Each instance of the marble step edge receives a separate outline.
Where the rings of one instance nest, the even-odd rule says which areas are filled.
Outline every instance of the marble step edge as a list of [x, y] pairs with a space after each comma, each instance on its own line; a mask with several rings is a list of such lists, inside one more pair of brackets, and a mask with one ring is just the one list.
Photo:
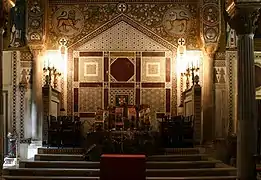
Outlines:
[[203, 154], [167, 154], [163, 155], [152, 155], [147, 157], [167, 157], [165, 158], [170, 157], [196, 157], [201, 156], [206, 157], [209, 155]]
[[[146, 177], [147, 180], [214, 180], [231, 179], [237, 179], [237, 177], [235, 176], [206, 176], [202, 177]], [[101, 178], [97, 177], [71, 177], [65, 176], [67, 177], [59, 176], [23, 176], [3, 176], [3, 179], [39, 179], [72, 179], [93, 180], [98, 180]]]
[[82, 157], [85, 155], [81, 154], [37, 154], [34, 156], [42, 156], [57, 157]]
[[[93, 171], [97, 172], [101, 170], [99, 169], [84, 169], [66, 168], [54, 168], [56, 169], [50, 168], [7, 168], [3, 169], [3, 174], [7, 171], [63, 171], [61, 172], [68, 171]], [[189, 171], [187, 172], [192, 171], [202, 172], [207, 171], [235, 171], [238, 169], [234, 168], [198, 168], [196, 169], [146, 169], [146, 172], [155, 172], [153, 171], [160, 172], [179, 172], [184, 171], [182, 172]]]
[[167, 152], [193, 152], [191, 151], [195, 152], [199, 152], [203, 149], [202, 148], [196, 147], [192, 148], [163, 148], [163, 150], [165, 150]]
[[84, 150], [84, 148], [74, 147], [65, 147], [61, 148], [55, 147], [41, 147], [37, 149], [44, 150]]
[[[147, 161], [146, 164], [209, 164], [222, 163], [222, 161], [218, 160], [212, 160], [210, 161], [206, 160], [202, 160], [200, 161], [172, 161], [174, 162], [168, 161]], [[42, 164], [46, 163], [55, 164], [84, 164], [95, 165], [99, 165], [100, 163], [101, 162], [89, 161], [37, 161], [23, 160], [19, 162], [20, 164], [25, 163], [37, 163]]]
[[69, 176], [3, 176], [3, 179], [37, 179], [35, 178], [40, 179], [82, 179], [86, 180], [84, 179], [89, 180], [98, 180], [101, 178], [97, 177], [79, 177], [75, 176], [77, 177]]
[[[166, 158], [171, 157], [188, 157], [203, 156], [205, 157], [209, 155], [203, 154], [167, 154], [165, 155], [154, 155], [148, 156], [148, 158], [153, 157], [162, 157]], [[52, 156], [56, 157], [55, 156], [59, 157], [61, 156], [66, 157], [70, 156], [70, 157], [74, 156], [72, 157], [81, 157], [84, 155], [80, 154], [37, 154], [34, 156], [50, 156], [54, 157]]]
[[199, 177], [146, 177], [146, 180], [215, 180], [230, 179], [237, 179], [237, 176], [201, 176]]

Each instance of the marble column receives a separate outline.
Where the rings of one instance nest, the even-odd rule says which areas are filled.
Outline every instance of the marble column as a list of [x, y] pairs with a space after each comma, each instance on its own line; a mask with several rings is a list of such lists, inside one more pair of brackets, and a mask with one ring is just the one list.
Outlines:
[[211, 143], [214, 137], [214, 128], [215, 124], [214, 119], [214, 87], [213, 74], [214, 68], [213, 70], [214, 64], [214, 57], [216, 50], [216, 44], [206, 44], [204, 49], [203, 70], [203, 76], [202, 97], [202, 103], [203, 119], [202, 123], [203, 127], [202, 136], [202, 140], [200, 140], [204, 143]]
[[257, 114], [256, 109], [255, 98], [254, 59], [254, 40], [253, 40], [255, 29], [255, 23], [257, 20], [259, 14], [257, 9], [249, 9], [242, 7], [244, 8], [237, 8], [232, 17], [231, 18], [231, 27], [235, 29], [238, 37], [238, 45], [237, 49], [238, 57], [238, 65], [237, 70], [238, 78], [238, 107], [237, 111], [238, 115], [238, 121], [237, 144], [237, 158], [238, 178], [241, 180], [245, 180], [256, 179], [255, 174], [255, 163], [254, 156], [257, 150]]
[[31, 109], [32, 129], [32, 139], [35, 141], [42, 141], [42, 133], [43, 115], [43, 111], [42, 92], [42, 67], [41, 50], [37, 49], [31, 49], [31, 51], [33, 55], [33, 59], [32, 76], [32, 90], [31, 105]]
[[[3, 61], [3, 30], [4, 32], [2, 25], [0, 28], [0, 94], [1, 92], [0, 97], [0, 168], [0, 177], [2, 171], [4, 160], [4, 126], [3, 109], [3, 100], [2, 98], [3, 82], [2, 63]], [[0, 21], [3, 21], [1, 18], [0, 19]]]

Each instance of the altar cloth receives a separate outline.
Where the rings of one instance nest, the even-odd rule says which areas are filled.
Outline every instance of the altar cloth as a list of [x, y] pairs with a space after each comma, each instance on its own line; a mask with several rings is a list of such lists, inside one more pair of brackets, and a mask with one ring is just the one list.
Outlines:
[[132, 154], [105, 154], [101, 156], [100, 176], [100, 180], [145, 180], [146, 178], [146, 157], [145, 155], [137, 154], [138, 155]]

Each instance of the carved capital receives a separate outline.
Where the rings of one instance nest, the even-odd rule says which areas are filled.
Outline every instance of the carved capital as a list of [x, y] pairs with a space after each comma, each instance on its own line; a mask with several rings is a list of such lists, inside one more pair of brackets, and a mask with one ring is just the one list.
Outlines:
[[211, 58], [214, 58], [214, 56], [217, 50], [218, 45], [216, 44], [205, 44], [203, 51], [205, 55], [206, 55]]
[[37, 45], [33, 45], [29, 46], [29, 47], [31, 54], [32, 52], [33, 58], [36, 58], [44, 52], [44, 47], [40, 45], [39, 46]]
[[239, 35], [249, 34], [253, 34], [254, 33], [256, 28], [257, 28], [257, 22], [259, 15], [259, 8], [254, 8], [250, 7], [244, 8], [240, 7], [242, 8], [235, 8], [233, 13], [231, 14], [229, 22], [231, 28], [235, 29], [236, 33]]

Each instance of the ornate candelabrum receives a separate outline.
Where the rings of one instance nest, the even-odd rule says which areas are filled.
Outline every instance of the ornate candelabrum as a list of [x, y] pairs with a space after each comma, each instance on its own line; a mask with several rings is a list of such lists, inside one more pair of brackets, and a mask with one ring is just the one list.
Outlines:
[[191, 75], [192, 85], [198, 84], [199, 80], [199, 76], [196, 74], [199, 70], [199, 65], [196, 65], [196, 66], [192, 63], [190, 64], [192, 65], [187, 67], [185, 72], [183, 73], [181, 73], [181, 77], [186, 76], [186, 89], [189, 89], [190, 87], [190, 77]]
[[57, 87], [58, 89], [58, 81], [59, 77], [63, 74], [61, 74], [63, 71], [63, 67], [64, 61], [61, 52], [58, 50], [48, 50], [46, 54], [46, 57], [44, 63], [44, 68], [43, 68], [45, 83], [44, 81], [44, 86], [51, 86], [56, 89]]
[[58, 71], [54, 66], [52, 67], [47, 66], [49, 67], [45, 67], [44, 66], [43, 71], [45, 74], [45, 82], [44, 86], [52, 86], [52, 77], [53, 79], [53, 88], [57, 88], [58, 86], [58, 77], [61, 76], [61, 73], [59, 72]]
[[[193, 63], [190, 69], [190, 70], [192, 77], [192, 84], [195, 85], [195, 81], [198, 77], [199, 76], [194, 74], [197, 73], [199, 70], [199, 66], [193, 66]], [[197, 78], [194, 77], [198, 76], [197, 77]]]

